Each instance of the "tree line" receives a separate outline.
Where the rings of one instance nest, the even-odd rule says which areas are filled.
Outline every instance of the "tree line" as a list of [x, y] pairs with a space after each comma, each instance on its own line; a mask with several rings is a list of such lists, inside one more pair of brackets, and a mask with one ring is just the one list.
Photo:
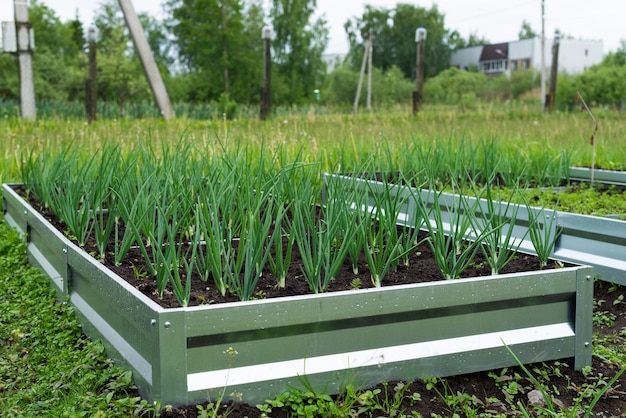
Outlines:
[[[321, 101], [331, 104], [349, 104], [354, 98], [365, 43], [371, 35], [373, 50], [373, 81], [376, 106], [409, 100], [415, 75], [415, 30], [418, 25], [427, 28], [428, 36], [425, 46], [426, 77], [425, 100], [436, 103], [470, 103], [474, 100], [508, 99], [519, 97], [539, 84], [538, 76], [531, 71], [495, 81], [481, 74], [449, 69], [450, 55], [459, 48], [490, 43], [474, 33], [466, 39], [445, 25], [445, 15], [435, 6], [428, 8], [401, 2], [392, 8], [366, 6], [361, 14], [346, 21], [344, 27], [350, 48], [345, 59], [329, 72], [324, 56], [328, 41], [328, 26], [324, 16], [316, 17], [316, 0], [271, 0], [267, 12], [261, 0], [167, 0], [164, 4], [162, 21], [143, 13], [139, 17], [173, 103], [231, 102], [245, 104], [258, 104], [263, 74], [263, 27], [268, 24], [273, 28], [272, 51], [272, 102], [281, 105], [297, 105], [315, 102], [315, 89], [321, 90]], [[35, 49], [33, 64], [37, 100], [71, 102], [84, 100], [87, 69], [87, 50], [86, 29], [77, 17], [64, 23], [42, 0], [31, 0], [29, 12], [35, 35]], [[98, 99], [121, 104], [152, 99], [117, 1], [104, 0], [96, 11], [94, 21], [97, 31]], [[594, 102], [616, 104], [626, 97], [626, 44], [621, 49], [608, 55], [602, 63], [577, 76], [562, 75], [560, 91], [570, 94], [572, 90], [585, 90], [585, 97]], [[5, 100], [18, 100], [19, 86], [15, 55], [0, 54], [0, 97]], [[536, 36], [529, 24], [524, 20], [519, 38]]]

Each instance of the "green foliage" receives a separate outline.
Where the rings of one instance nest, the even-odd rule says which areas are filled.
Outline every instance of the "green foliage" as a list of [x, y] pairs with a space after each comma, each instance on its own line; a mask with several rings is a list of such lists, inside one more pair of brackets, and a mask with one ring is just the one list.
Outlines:
[[[0, 96], [5, 100], [17, 100], [19, 97], [19, 85], [18, 72], [16, 71], [17, 65], [15, 57], [8, 54], [0, 54]], [[7, 106], [3, 106], [3, 115], [11, 113], [5, 110]]]
[[[414, 83], [405, 77], [397, 66], [392, 66], [384, 75], [378, 68], [374, 68], [372, 75], [372, 106], [379, 108], [385, 108], [400, 103], [405, 103], [409, 101], [415, 88]], [[330, 104], [339, 104], [352, 105], [355, 100], [359, 77], [359, 72], [352, 70], [346, 65], [342, 65], [329, 74], [322, 92], [324, 98], [324, 102]], [[360, 108], [366, 105], [366, 97], [367, 85], [364, 77], [359, 104]]]
[[520, 40], [537, 38], [538, 34], [534, 31], [529, 22], [524, 19], [522, 23], [520, 31], [518, 35], [518, 37]]
[[288, 411], [288, 416], [308, 418], [309, 417], [346, 417], [350, 416], [345, 409], [342, 409], [341, 405], [335, 402], [331, 396], [324, 394], [319, 394], [309, 390], [304, 390], [293, 388], [293, 389], [271, 400], [267, 400], [265, 404], [257, 405], [258, 409], [263, 412], [270, 413], [275, 409]]
[[220, 116], [227, 119], [232, 119], [236, 118], [238, 106], [236, 102], [230, 99], [230, 95], [227, 93], [222, 93], [219, 97], [217, 104], [217, 110]]
[[287, 87], [285, 96], [274, 96], [276, 103], [305, 103], [314, 101], [314, 89], [321, 87], [326, 71], [326, 65], [322, 59], [328, 40], [328, 30], [326, 22], [322, 17], [313, 21], [316, 4], [316, 0], [272, 0], [271, 5], [270, 16], [272, 21], [275, 34], [273, 41], [275, 69], [280, 81]]
[[129, 372], [124, 372], [107, 359], [103, 346], [99, 343], [90, 341], [82, 333], [77, 319], [70, 305], [57, 303], [47, 280], [35, 269], [26, 264], [25, 245], [10, 227], [0, 219], [0, 330], [0, 402], [0, 409], [5, 416], [82, 416], [133, 417], [154, 414], [154, 407], [138, 397]]
[[[540, 85], [540, 79], [539, 75], [535, 70], [530, 69], [528, 70], [524, 70], [512, 71], [510, 77], [510, 87], [511, 95], [514, 99], [518, 98], [532, 89]], [[561, 87], [559, 84], [559, 90]]]
[[130, 37], [121, 11], [116, 1], [109, 0], [102, 4], [100, 9], [96, 12], [95, 25], [98, 31], [97, 54], [98, 77], [97, 81], [98, 97], [107, 101], [115, 101], [120, 107], [120, 116], [124, 116], [125, 104], [131, 100], [146, 100], [152, 97], [140, 63], [133, 49], [129, 49]]
[[84, 76], [82, 72], [85, 62], [85, 57], [83, 53], [82, 32], [82, 26], [74, 21], [62, 23], [53, 11], [41, 2], [36, 0], [31, 3], [29, 10], [29, 17], [33, 26], [35, 37], [36, 52], [33, 57], [33, 69], [36, 95], [38, 100], [42, 99], [71, 100], [81, 97], [84, 86]]
[[347, 21], [344, 26], [350, 42], [349, 60], [353, 68], [359, 68], [364, 45], [371, 33], [373, 37], [373, 65], [386, 73], [393, 66], [398, 66], [406, 78], [414, 78], [415, 72], [415, 55], [416, 51], [415, 38], [416, 22], [428, 30], [428, 40], [425, 45], [425, 77], [431, 77], [449, 67], [449, 59], [451, 55], [451, 44], [458, 44], [458, 33], [450, 32], [444, 25], [444, 16], [435, 5], [429, 9], [406, 3], [399, 3], [392, 9], [367, 5], [362, 15]]
[[611, 65], [612, 61], [607, 61], [607, 63], [600, 64], [592, 67], [578, 76], [576, 82], [577, 89], [584, 95], [586, 102], [597, 104], [603, 104], [617, 107], [621, 105], [622, 101], [626, 99], [626, 66], [622, 65]]
[[428, 102], [451, 104], [456, 104], [460, 102], [462, 97], [467, 94], [473, 94], [478, 98], [482, 98], [486, 96], [488, 88], [488, 79], [486, 75], [482, 73], [474, 73], [460, 70], [457, 68], [450, 68], [441, 72], [437, 76], [427, 80], [424, 86], [424, 100]]
[[165, 4], [171, 15], [168, 25], [176, 39], [179, 57], [185, 73], [191, 76], [192, 82], [186, 92], [191, 100], [216, 100], [222, 93], [229, 94], [235, 101], [246, 102], [258, 100], [258, 88], [261, 76], [263, 51], [261, 35], [262, 19], [262, 10], [259, 3], [251, 3], [246, 9], [242, 0], [203, 0], [199, 1], [181, 0], [170, 0]]
[[476, 110], [479, 106], [488, 102], [501, 102], [513, 98], [517, 99], [539, 85], [539, 80], [536, 73], [532, 70], [522, 71], [513, 71], [509, 77], [503, 74], [490, 78], [481, 72], [465, 71], [453, 67], [441, 72], [436, 76], [427, 80], [424, 87], [424, 95], [426, 103], [434, 103], [452, 105], [457, 105], [460, 110]]

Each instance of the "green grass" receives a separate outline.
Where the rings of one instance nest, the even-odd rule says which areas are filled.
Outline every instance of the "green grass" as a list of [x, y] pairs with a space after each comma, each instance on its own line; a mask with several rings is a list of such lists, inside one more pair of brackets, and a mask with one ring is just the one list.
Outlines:
[[[176, 119], [167, 123], [158, 119], [142, 120], [104, 120], [92, 125], [78, 120], [47, 119], [28, 122], [11, 119], [0, 120], [0, 133], [3, 139], [0, 149], [0, 182], [20, 181], [18, 162], [24, 153], [46, 151], [59, 152], [69, 145], [88, 156], [105, 144], [119, 144], [125, 151], [139, 143], [176, 142], [184, 138], [194, 143], [199, 151], [208, 150], [207, 159], [223, 153], [223, 147], [232, 150], [243, 146], [282, 149], [288, 162], [301, 152], [306, 162], [322, 162], [324, 170], [347, 171], [369, 160], [376, 160], [378, 171], [395, 170], [417, 164], [422, 150], [430, 150], [435, 154], [461, 153], [461, 157], [448, 154], [448, 158], [479, 158], [472, 152], [479, 142], [495, 142], [499, 156], [505, 154], [512, 168], [530, 166], [526, 161], [544, 164], [565, 153], [570, 156], [571, 165], [591, 166], [591, 152], [589, 137], [592, 128], [586, 115], [577, 113], [548, 115], [527, 113], [511, 115], [505, 110], [489, 109], [473, 113], [424, 111], [414, 118], [409, 112], [354, 115], [319, 115], [314, 113], [276, 117], [265, 122], [254, 119], [242, 119], [233, 121]], [[596, 138], [597, 153], [596, 160], [597, 166], [610, 169], [626, 169], [626, 126], [620, 113], [599, 113], [599, 131]]]
[[68, 417], [82, 416], [123, 417], [145, 416], [154, 408], [139, 398], [130, 373], [124, 371], [108, 360], [101, 343], [91, 341], [82, 334], [78, 321], [69, 304], [58, 303], [47, 279], [36, 269], [28, 265], [25, 256], [25, 245], [17, 234], [0, 218], [0, 413], [4, 417], [41, 416]]

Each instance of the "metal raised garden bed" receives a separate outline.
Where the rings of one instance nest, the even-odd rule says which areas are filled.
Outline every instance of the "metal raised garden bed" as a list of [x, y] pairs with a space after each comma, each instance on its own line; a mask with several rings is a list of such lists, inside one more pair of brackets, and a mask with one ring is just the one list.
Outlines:
[[[304, 377], [318, 390], [337, 393], [348, 383], [366, 386], [381, 382], [460, 374], [514, 365], [514, 361], [504, 348], [506, 342], [525, 363], [574, 357], [575, 369], [591, 364], [593, 279], [591, 267], [576, 267], [525, 273], [263, 300], [171, 309], [163, 309], [73, 244], [55, 229], [8, 185], [2, 185], [4, 220], [21, 232], [28, 243], [28, 259], [49, 277], [60, 298], [67, 297], [78, 313], [86, 334], [104, 343], [110, 356], [132, 370], [142, 395], [149, 400], [159, 400], [164, 404], [187, 404], [215, 398], [223, 389], [227, 399], [239, 393], [246, 402], [253, 403], [274, 397], [294, 386], [300, 386]], [[228, 360], [224, 354], [230, 347], [238, 353]]]

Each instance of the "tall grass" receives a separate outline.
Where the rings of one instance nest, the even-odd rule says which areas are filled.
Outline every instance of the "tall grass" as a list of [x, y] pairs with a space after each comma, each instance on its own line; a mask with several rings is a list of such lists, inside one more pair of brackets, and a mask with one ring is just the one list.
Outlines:
[[[456, 162], [462, 159], [466, 165], [481, 164], [482, 156], [475, 152], [484, 144], [491, 154], [501, 160], [502, 171], [507, 167], [535, 166], [540, 174], [548, 161], [548, 169], [561, 177], [557, 171], [567, 159], [567, 165], [590, 165], [590, 153], [587, 146], [589, 126], [586, 115], [567, 114], [511, 116], [506, 113], [493, 111], [462, 114], [424, 109], [418, 123], [407, 114], [393, 113], [350, 115], [288, 114], [277, 116], [263, 123], [255, 119], [241, 118], [232, 122], [219, 119], [195, 120], [184, 116], [166, 123], [158, 119], [103, 119], [89, 126], [82, 120], [50, 118], [27, 122], [12, 118], [0, 119], [0, 129], [3, 139], [0, 149], [0, 181], [5, 182], [22, 181], [19, 169], [22, 154], [31, 152], [56, 154], [69, 146], [80, 155], [88, 155], [105, 145], [119, 145], [124, 153], [142, 144], [147, 145], [162, 141], [173, 145], [182, 138], [191, 141], [198, 152], [205, 152], [207, 160], [223, 153], [218, 141], [224, 141], [227, 127], [229, 140], [228, 149], [245, 146], [260, 148], [262, 143], [271, 149], [282, 148], [288, 162], [298, 154], [303, 162], [320, 162], [323, 171], [339, 170], [345, 172], [353, 171], [366, 159], [377, 161], [376, 171], [401, 169], [408, 173], [410, 169], [447, 165], [458, 166]], [[618, 114], [598, 114], [602, 128], [596, 148], [596, 164], [604, 168], [626, 168], [626, 128]]]

